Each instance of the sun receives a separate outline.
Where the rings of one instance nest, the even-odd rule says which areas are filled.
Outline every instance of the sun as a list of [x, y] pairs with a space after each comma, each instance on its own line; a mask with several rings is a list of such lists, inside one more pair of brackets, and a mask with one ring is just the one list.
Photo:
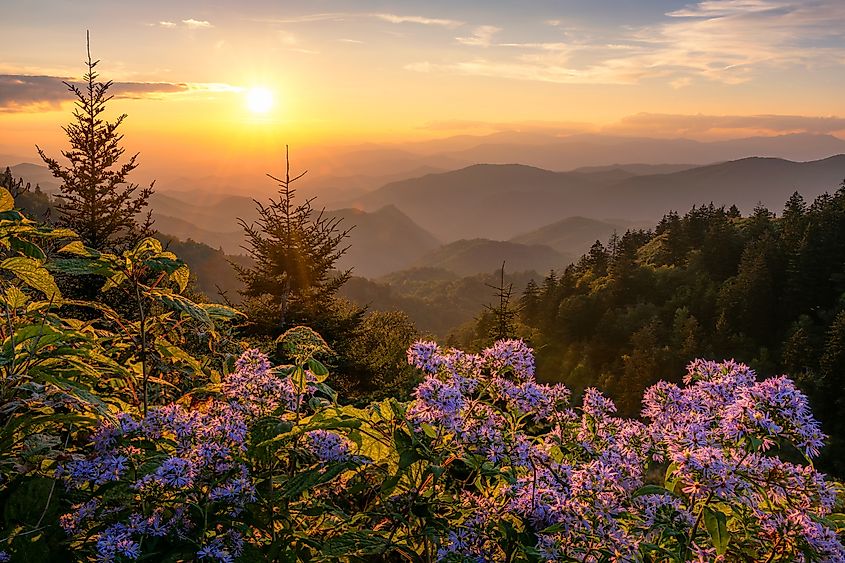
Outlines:
[[269, 89], [261, 87], [254, 87], [247, 91], [246, 96], [246, 106], [251, 112], [260, 114], [267, 113], [273, 106], [273, 94]]

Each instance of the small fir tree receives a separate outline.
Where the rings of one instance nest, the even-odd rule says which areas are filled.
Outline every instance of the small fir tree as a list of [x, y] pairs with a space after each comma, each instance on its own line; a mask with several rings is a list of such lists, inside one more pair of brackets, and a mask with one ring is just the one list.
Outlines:
[[282, 179], [268, 174], [279, 186], [278, 199], [271, 198], [267, 204], [256, 201], [259, 217], [256, 224], [247, 224], [243, 219], [239, 220], [246, 237], [246, 249], [254, 264], [250, 266], [233, 264], [244, 286], [241, 292], [257, 333], [273, 336], [278, 335], [289, 327], [304, 324], [318, 329], [331, 340], [354, 329], [360, 321], [361, 311], [352, 309], [337, 296], [337, 290], [350, 278], [351, 270], [337, 270], [336, 263], [350, 248], [345, 243], [352, 228], [342, 228], [340, 219], [327, 216], [324, 209], [316, 212], [312, 204], [315, 198], [308, 198], [298, 204], [295, 200], [296, 189], [291, 185], [304, 176], [305, 172], [291, 178], [289, 152], [286, 146], [286, 164], [285, 175]]
[[498, 285], [486, 284], [489, 287], [494, 290], [498, 303], [484, 305], [485, 311], [491, 315], [492, 319], [492, 323], [489, 329], [488, 336], [492, 341], [515, 338], [516, 336], [516, 321], [519, 313], [519, 309], [512, 306], [511, 301], [513, 290], [513, 283], [505, 283], [505, 263], [503, 262], [500, 272], [500, 279]]
[[75, 230], [86, 245], [101, 250], [123, 250], [132, 246], [151, 232], [152, 219], [149, 211], [140, 219], [153, 192], [153, 183], [143, 188], [127, 181], [127, 177], [138, 165], [136, 153], [123, 163], [118, 163], [126, 150], [121, 146], [123, 135], [117, 132], [127, 115], [123, 114], [110, 122], [103, 117], [107, 104], [113, 97], [108, 93], [113, 81], [101, 82], [95, 68], [99, 62], [91, 59], [90, 38], [87, 38], [87, 71], [82, 84], [64, 83], [76, 99], [72, 122], [63, 128], [72, 147], [61, 154], [71, 163], [66, 167], [37, 147], [39, 154], [54, 176], [61, 181], [57, 207], [59, 223]]

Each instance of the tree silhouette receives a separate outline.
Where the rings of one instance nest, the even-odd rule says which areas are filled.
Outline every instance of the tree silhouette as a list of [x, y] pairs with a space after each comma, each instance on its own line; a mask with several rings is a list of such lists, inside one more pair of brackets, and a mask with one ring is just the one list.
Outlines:
[[493, 340], [516, 338], [516, 328], [515, 324], [519, 313], [519, 309], [512, 306], [511, 301], [513, 290], [513, 283], [505, 283], [505, 263], [503, 262], [500, 272], [500, 277], [498, 285], [484, 284], [495, 291], [494, 295], [497, 299], [498, 303], [484, 305], [485, 310], [492, 315], [492, 325], [489, 331], [489, 337]]
[[63, 82], [76, 99], [72, 122], [63, 128], [72, 148], [61, 152], [71, 165], [65, 167], [38, 147], [39, 154], [54, 176], [61, 181], [60, 192], [57, 196], [58, 222], [76, 231], [86, 245], [102, 250], [122, 250], [132, 246], [150, 232], [152, 222], [150, 212], [139, 222], [138, 217], [144, 211], [153, 192], [153, 185], [139, 189], [139, 185], [127, 182], [127, 177], [137, 166], [138, 152], [121, 164], [119, 162], [125, 151], [121, 144], [124, 136], [117, 131], [127, 115], [123, 113], [110, 123], [103, 117], [107, 104], [113, 98], [108, 92], [113, 82], [101, 82], [95, 68], [99, 62], [91, 59], [90, 38], [87, 34], [87, 69], [82, 85]]
[[[328, 217], [323, 210], [316, 211], [312, 205], [314, 198], [309, 198], [297, 204], [295, 200], [296, 189], [291, 185], [304, 176], [306, 172], [291, 178], [289, 152], [287, 146], [285, 175], [282, 179], [268, 174], [279, 186], [278, 199], [271, 198], [267, 204], [255, 201], [259, 215], [257, 224], [247, 224], [243, 219], [239, 219], [247, 240], [245, 248], [254, 262], [253, 266], [233, 265], [245, 287], [241, 292], [255, 328], [261, 334], [278, 335], [287, 327], [306, 324], [325, 334], [328, 338], [357, 324], [360, 319], [360, 312], [350, 311], [336, 296], [337, 290], [350, 278], [351, 270], [338, 271], [335, 264], [347, 251], [350, 246], [344, 244], [352, 228], [341, 228], [341, 219]], [[337, 323], [345, 324], [348, 319], [351, 326], [330, 326]], [[358, 317], [358, 321], [352, 322], [352, 317]]]

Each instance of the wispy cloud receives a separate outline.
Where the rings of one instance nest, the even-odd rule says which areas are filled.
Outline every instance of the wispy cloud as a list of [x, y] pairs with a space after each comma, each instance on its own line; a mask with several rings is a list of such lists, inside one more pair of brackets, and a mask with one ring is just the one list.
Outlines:
[[450, 19], [436, 18], [414, 15], [401, 15], [385, 13], [370, 14], [374, 17], [394, 24], [409, 23], [438, 26], [449, 28], [455, 28], [464, 25], [464, 22]]
[[340, 12], [329, 12], [325, 13], [318, 13], [279, 18], [264, 18], [255, 21], [260, 21], [268, 23], [287, 24], [309, 23], [314, 22], [333, 21], [337, 22], [358, 17], [361, 15], [359, 14]]
[[374, 19], [395, 24], [403, 24], [407, 23], [451, 28], [455, 28], [465, 25], [463, 21], [417, 15], [405, 15], [389, 13], [364, 13], [342, 12], [326, 12], [279, 18], [267, 18], [260, 20], [268, 23], [291, 24], [321, 22], [329, 21], [334, 22], [361, 19]]
[[[437, 61], [423, 61], [410, 64], [405, 68], [419, 71], [452, 73], [562, 83], [631, 84], [647, 79], [663, 79], [675, 88], [691, 84], [697, 79], [733, 84], [753, 79], [766, 69], [799, 66], [839, 65], [845, 56], [845, 44], [840, 33], [845, 25], [845, 0], [705, 0], [665, 14], [662, 21], [609, 37], [567, 35], [565, 42], [492, 43], [492, 33], [480, 33], [478, 28], [472, 36], [459, 38], [459, 43], [512, 49], [513, 53], [492, 53], [484, 58], [461, 59], [460, 55]], [[561, 22], [556, 20], [543, 23], [560, 28]]]
[[190, 19], [182, 20], [183, 25], [190, 29], [204, 29], [214, 27], [209, 21], [203, 20]]
[[[69, 92], [65, 82], [73, 83], [73, 79], [55, 76], [43, 76], [0, 74], [0, 112], [6, 113], [25, 112], [34, 112], [60, 109], [64, 103], [73, 100], [73, 95]], [[239, 87], [218, 83], [131, 82], [114, 82], [110, 91], [116, 98], [132, 99], [153, 98], [167, 95], [215, 92], [217, 93], [241, 91]]]
[[458, 42], [465, 45], [486, 47], [490, 46], [493, 36], [501, 30], [501, 28], [489, 25], [484, 25], [475, 28], [470, 36], [466, 37], [461, 37], [455, 38]]
[[208, 29], [214, 27], [210, 21], [191, 19], [180, 20], [177, 24], [177, 22], [166, 20], [152, 24], [148, 24], [149, 26], [158, 27], [169, 29], [184, 28], [193, 30], [196, 29]]

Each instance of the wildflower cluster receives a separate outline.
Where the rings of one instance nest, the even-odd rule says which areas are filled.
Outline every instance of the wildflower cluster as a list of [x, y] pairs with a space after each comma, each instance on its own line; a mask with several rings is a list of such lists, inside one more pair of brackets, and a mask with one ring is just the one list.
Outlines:
[[569, 392], [561, 386], [540, 385], [535, 381], [532, 351], [519, 341], [501, 341], [477, 355], [441, 349], [431, 342], [419, 342], [408, 349], [409, 362], [428, 373], [407, 412], [420, 436], [429, 436], [428, 445], [441, 459], [456, 459], [476, 472], [452, 515], [453, 528], [441, 536], [438, 556], [443, 560], [505, 561], [515, 549], [531, 560], [632, 561], [653, 557], [677, 560], [709, 560], [734, 555], [772, 561], [845, 561], [845, 552], [830, 519], [835, 499], [833, 487], [810, 465], [801, 465], [775, 457], [776, 446], [787, 453], [793, 447], [811, 459], [822, 445], [823, 436], [808, 407], [806, 399], [785, 376], [758, 382], [749, 367], [733, 362], [693, 361], [681, 387], [661, 381], [644, 394], [643, 422], [618, 418], [614, 403], [595, 389], [586, 389], [579, 408], [568, 405]]
[[[519, 340], [504, 340], [475, 355], [419, 341], [408, 349], [408, 361], [426, 374], [409, 404], [388, 400], [363, 407], [339, 405], [323, 397], [325, 369], [309, 352], [295, 357], [296, 365], [276, 369], [255, 349], [243, 354], [221, 386], [219, 395], [188, 407], [177, 404], [156, 408], [140, 419], [123, 414], [93, 435], [91, 454], [62, 464], [59, 474], [80, 498], [61, 522], [75, 543], [103, 562], [178, 554], [179, 558], [203, 561], [316, 560], [561, 561], [845, 561], [845, 550], [837, 533], [836, 494], [830, 482], [809, 464], [825, 439], [801, 394], [785, 376], [759, 381], [747, 366], [733, 362], [693, 361], [682, 385], [660, 382], [645, 393], [641, 420], [619, 418], [612, 400], [590, 387], [574, 405], [565, 386], [537, 383], [532, 350]], [[322, 345], [310, 331], [300, 331], [287, 337], [317, 352]]]
[[244, 552], [244, 537], [239, 529], [244, 511], [256, 498], [256, 489], [247, 453], [250, 422], [261, 416], [293, 410], [307, 398], [307, 394], [296, 392], [290, 377], [280, 377], [272, 370], [266, 355], [250, 349], [236, 362], [236, 369], [222, 384], [222, 398], [209, 400], [189, 408], [178, 403], [152, 409], [139, 420], [123, 412], [114, 421], [103, 424], [92, 438], [92, 454], [65, 463], [59, 467], [58, 474], [71, 488], [90, 498], [72, 507], [72, 511], [61, 518], [61, 525], [69, 535], [81, 539], [95, 537], [96, 558], [101, 561], [138, 559], [143, 551], [165, 550], [168, 545], [193, 538], [197, 559], [224, 562], [232, 561]]

